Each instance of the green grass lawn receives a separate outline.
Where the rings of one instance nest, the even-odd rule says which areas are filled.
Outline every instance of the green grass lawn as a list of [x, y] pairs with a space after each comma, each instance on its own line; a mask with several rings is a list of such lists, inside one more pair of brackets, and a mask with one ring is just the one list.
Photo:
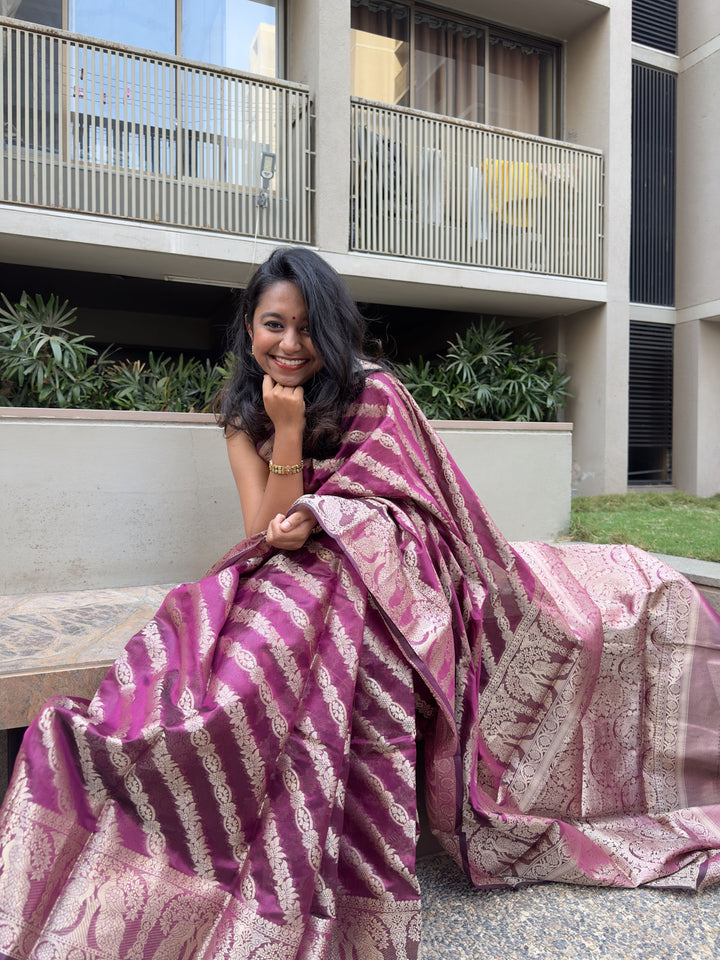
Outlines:
[[629, 543], [651, 552], [720, 562], [720, 494], [705, 499], [680, 492], [639, 492], [622, 495], [609, 495], [575, 498], [572, 503], [571, 523], [567, 539], [600, 543]]

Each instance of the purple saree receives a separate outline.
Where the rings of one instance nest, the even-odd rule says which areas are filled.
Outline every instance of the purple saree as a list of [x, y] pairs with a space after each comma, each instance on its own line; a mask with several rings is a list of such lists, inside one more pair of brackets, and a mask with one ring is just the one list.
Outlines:
[[720, 795], [719, 756], [720, 622], [687, 580], [634, 548], [510, 545], [503, 539], [403, 387], [387, 374], [373, 374], [348, 417], [339, 455], [306, 467], [304, 499], [324, 530], [296, 552], [275, 551], [258, 536], [237, 546], [202, 581], [172, 590], [154, 619], [129, 643], [90, 703], [60, 697], [47, 704], [27, 734], [0, 818], [0, 957], [16, 960], [239, 960], [405, 960], [416, 957], [420, 934], [419, 891], [414, 871], [416, 833], [415, 742], [424, 737], [428, 813], [436, 834], [477, 886], [508, 885], [545, 880], [625, 886], [648, 884], [699, 888], [720, 879]]

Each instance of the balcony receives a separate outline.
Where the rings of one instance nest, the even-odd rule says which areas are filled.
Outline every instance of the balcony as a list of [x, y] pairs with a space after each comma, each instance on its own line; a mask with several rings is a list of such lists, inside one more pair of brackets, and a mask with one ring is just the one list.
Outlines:
[[351, 249], [363, 252], [593, 280], [603, 279], [603, 157], [599, 151], [357, 99], [352, 102]]
[[[207, 230], [293, 242], [310, 242], [310, 176], [311, 117], [308, 90], [300, 85], [273, 81], [95, 41], [51, 29], [0, 19], [0, 107], [3, 136], [3, 159], [0, 169], [0, 202], [5, 202]], [[262, 208], [256, 203], [262, 184], [259, 168], [269, 153], [276, 166]]]
[[[0, 203], [83, 214], [281, 242], [318, 243], [312, 228], [315, 198], [312, 107], [307, 86], [253, 76], [76, 36], [62, 31], [0, 18], [0, 118], [3, 134], [0, 168]], [[350, 196], [321, 210], [345, 231], [349, 216], [349, 250], [375, 255], [586, 280], [603, 279], [603, 157], [599, 151], [353, 98], [349, 109], [348, 152], [335, 161], [350, 166]], [[272, 156], [276, 165], [263, 206], [258, 205], [262, 163]], [[171, 244], [160, 273], [176, 273], [167, 266]]]

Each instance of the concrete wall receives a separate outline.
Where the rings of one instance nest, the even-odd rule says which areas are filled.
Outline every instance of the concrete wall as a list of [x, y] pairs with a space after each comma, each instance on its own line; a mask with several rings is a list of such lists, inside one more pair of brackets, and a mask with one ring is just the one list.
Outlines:
[[681, 3], [680, 31], [681, 51], [678, 81], [677, 242], [677, 309], [704, 308], [703, 316], [720, 314], [720, 245], [718, 241], [718, 213], [720, 209], [720, 178], [718, 174], [718, 151], [720, 147], [720, 132], [717, 121], [717, 106], [720, 101], [720, 5], [714, 0], [695, 0], [692, 19]]
[[[0, 482], [5, 496], [0, 522], [0, 595], [196, 580], [244, 535], [239, 500], [229, 468], [222, 433], [206, 415], [175, 415], [170, 421], [157, 414], [118, 415], [47, 410], [48, 416], [32, 418], [7, 410], [0, 413]], [[482, 429], [469, 423], [440, 430], [449, 450], [509, 539], [552, 539], [568, 527], [570, 511], [571, 432], [569, 425], [498, 424]]]
[[517, 424], [513, 423], [451, 424], [438, 425], [438, 431], [449, 452], [505, 536], [511, 540], [552, 540], [567, 530], [570, 520], [571, 493], [572, 432], [570, 424]]
[[0, 595], [198, 580], [223, 553], [244, 537], [239, 498], [228, 466], [221, 429], [205, 422], [175, 423], [144, 419], [131, 423], [115, 419], [10, 419], [0, 418], [0, 483], [4, 492], [4, 508], [0, 517]]
[[720, 128], [717, 122], [717, 105], [720, 100], [720, 6], [716, 0], [697, 0], [692, 4], [680, 4], [679, 17], [677, 197], [676, 302], [673, 473], [675, 486], [701, 496], [710, 496], [720, 491], [720, 443], [717, 432], [720, 421], [720, 244], [718, 240], [718, 215], [720, 211], [720, 178], [718, 174], [718, 155], [720, 151]]

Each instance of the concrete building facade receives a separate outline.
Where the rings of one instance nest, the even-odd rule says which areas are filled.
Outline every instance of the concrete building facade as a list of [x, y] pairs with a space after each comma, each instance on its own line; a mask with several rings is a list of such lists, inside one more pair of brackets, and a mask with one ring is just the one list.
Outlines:
[[[87, 328], [108, 340], [138, 328], [125, 342], [140, 344], [154, 324], [153, 346], [206, 347], [200, 316], [216, 292], [242, 287], [254, 268], [278, 242], [308, 243], [329, 260], [408, 356], [415, 347], [429, 353], [477, 315], [496, 315], [533, 327], [549, 350], [563, 354], [573, 393], [564, 418], [574, 422], [574, 490], [581, 495], [624, 491], [639, 477], [708, 497], [720, 489], [720, 245], [716, 242], [720, 180], [715, 174], [720, 133], [714, 118], [720, 90], [720, 9], [714, 0], [679, 1], [676, 53], [634, 41], [632, 0], [449, 0], [428, 5], [412, 0], [305, 0], [245, 5], [272, 13], [247, 39], [257, 50], [253, 68], [278, 75], [250, 74], [225, 42], [220, 63], [206, 64], [202, 44], [190, 45], [190, 0], [169, 0], [176, 41], [174, 50], [138, 49], [119, 36], [88, 37], [69, 28], [82, 22], [83, 0], [3, 0], [4, 165], [0, 177], [0, 290], [62, 280], [63, 296], [82, 300]], [[670, 136], [674, 183], [661, 171], [662, 188], [672, 201], [673, 250], [661, 237], [664, 259], [657, 271], [672, 272], [672, 303], [633, 301], [633, 251], [644, 243], [634, 203], [645, 181], [634, 163], [634, 111], [646, 109], [636, 91], [638, 65], [673, 79], [675, 138]], [[633, 423], [644, 416], [639, 405], [633, 414], [631, 331], [672, 327], [672, 405], [662, 469], [649, 462], [632, 476]], [[179, 289], [200, 301], [195, 316], [172, 316]], [[390, 72], [363, 88], [363, 63], [387, 64]], [[438, 54], [422, 31], [438, 31], [457, 45]], [[459, 84], [460, 61], [471, 93], [456, 91], [447, 113], [433, 104], [450, 103], [449, 84]], [[118, 312], [118, 277], [135, 305]], [[378, 37], [378, 62], [357, 38]], [[201, 28], [228, 35], [231, 27], [217, 19]], [[522, 114], [515, 112], [509, 100], [519, 84]]]

